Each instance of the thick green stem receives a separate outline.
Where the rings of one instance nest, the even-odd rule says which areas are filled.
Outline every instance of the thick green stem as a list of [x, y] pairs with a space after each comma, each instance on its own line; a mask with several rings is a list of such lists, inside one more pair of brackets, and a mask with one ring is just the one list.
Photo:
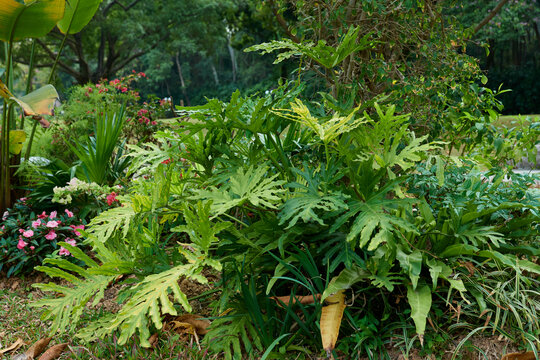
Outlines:
[[[34, 66], [35, 50], [36, 44], [35, 40], [33, 40], [31, 50], [29, 66], [26, 88], [25, 94], [26, 92], [26, 94], [30, 93], [32, 85], [32, 75]], [[24, 114], [21, 119], [20, 129], [24, 129], [24, 127], [25, 119]]]
[[38, 123], [39, 122], [35, 121], [32, 128], [31, 133], [27, 146], [24, 159], [26, 162], [30, 158], [30, 154], [33, 142]]
[[[0, 211], [3, 213], [11, 204], [11, 198], [10, 194], [11, 190], [11, 184], [10, 180], [11, 174], [9, 156], [9, 134], [11, 127], [10, 121], [11, 111], [8, 111], [8, 103], [7, 99], [4, 99], [2, 117], [2, 126], [0, 156]], [[9, 42], [5, 44], [6, 59], [5, 78], [9, 88], [10, 71], [11, 69], [12, 43]]]
[[59, 61], [60, 56], [66, 41], [72, 25], [74, 18], [74, 16], [72, 16], [68, 27], [64, 37], [59, 48], [58, 53], [50, 73], [47, 83], [51, 84], [55, 71], [56, 67]]

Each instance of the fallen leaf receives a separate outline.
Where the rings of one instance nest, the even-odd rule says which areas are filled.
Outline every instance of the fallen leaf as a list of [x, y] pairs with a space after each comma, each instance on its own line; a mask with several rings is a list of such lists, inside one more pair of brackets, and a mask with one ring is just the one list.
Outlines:
[[530, 351], [529, 352], [521, 353], [513, 353], [504, 355], [501, 360], [535, 360], [536, 358], [534, 352]]
[[326, 351], [329, 358], [331, 356], [331, 352], [334, 348], [339, 334], [339, 330], [344, 310], [346, 307], [344, 290], [340, 290], [339, 292], [326, 298], [325, 302], [329, 304], [323, 307], [322, 309], [320, 321], [320, 328], [323, 347]]
[[14, 282], [11, 286], [11, 290], [15, 290], [17, 289], [19, 285], [19, 281], [18, 280]]
[[149, 344], [150, 342], [151, 347], [155, 347], [157, 345], [158, 337], [158, 333], [153, 333], [148, 340]]
[[[298, 303], [306, 305], [311, 304], [315, 302], [315, 299], [320, 300], [321, 296], [321, 294], [314, 294], [316, 295], [300, 296], [294, 296], [292, 299], [292, 305], [294, 305]], [[278, 305], [282, 306], [282, 302], [285, 306], [289, 306], [291, 302], [291, 297], [289, 296], [275, 296], [270, 298], [272, 299], [278, 303]]]
[[196, 331], [197, 335], [204, 335], [208, 332], [208, 328], [212, 323], [208, 320], [204, 319], [202, 316], [194, 314], [184, 314], [174, 318], [173, 323], [186, 323], [192, 326], [195, 331]]
[[20, 338], [18, 338], [15, 342], [6, 348], [1, 350], [0, 351], [0, 355], [13, 351], [17, 350], [19, 348], [23, 345], [24, 345], [24, 341]]
[[69, 344], [65, 343], [61, 344], [55, 345], [48, 349], [39, 359], [40, 360], [51, 360], [56, 359], [60, 356], [67, 346]]
[[18, 355], [12, 358], [12, 360], [32, 360], [34, 359], [41, 354], [45, 350], [52, 338], [48, 337], [50, 338], [44, 338], [39, 340], [32, 345], [25, 353], [21, 354]]

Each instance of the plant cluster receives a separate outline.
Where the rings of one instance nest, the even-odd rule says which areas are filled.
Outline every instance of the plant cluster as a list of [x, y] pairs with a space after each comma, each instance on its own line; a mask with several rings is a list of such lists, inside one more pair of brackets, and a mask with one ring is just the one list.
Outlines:
[[[329, 351], [372, 354], [384, 350], [385, 339], [395, 336], [395, 322], [409, 322], [403, 314], [410, 315], [419, 340], [423, 342], [428, 320], [446, 322], [448, 314], [455, 311], [454, 301], [467, 308], [473, 319], [486, 310], [494, 313], [498, 310], [483, 291], [485, 284], [470, 277], [465, 261], [482, 273], [504, 268], [509, 274], [540, 273], [540, 266], [532, 261], [539, 252], [529, 245], [539, 237], [538, 194], [530, 189], [530, 180], [517, 178], [511, 185], [503, 182], [504, 173], [498, 174], [492, 182], [469, 167], [457, 167], [440, 152], [441, 144], [416, 135], [408, 126], [409, 116], [397, 114], [394, 106], [364, 105], [339, 113], [334, 102], [311, 103], [299, 100], [296, 86], [283, 86], [263, 97], [242, 97], [236, 92], [228, 103], [212, 99], [207, 105], [185, 109], [191, 117], [177, 130], [157, 133], [158, 143], [130, 147], [133, 173], [144, 167], [145, 171], [119, 200], [123, 206], [106, 211], [92, 220], [87, 229], [87, 243], [97, 252], [94, 260], [79, 252], [73, 255], [88, 265], [74, 287], [54, 288], [44, 284], [39, 287], [64, 294], [35, 304], [49, 309], [47, 318], [53, 319], [53, 331], [74, 327], [81, 314], [79, 309], [94, 295], [100, 294], [118, 274], [135, 274], [120, 297], [122, 311], [93, 322], [78, 334], [87, 341], [119, 330], [121, 343], [136, 333], [145, 345], [152, 328], [160, 329], [162, 316], [180, 311], [165, 295], [171, 293], [186, 312], [191, 307], [176, 284], [181, 275], [205, 283], [201, 271], [206, 266], [222, 272], [222, 297], [215, 305], [216, 315], [230, 309], [227, 315], [219, 318], [204, 339], [208, 346], [228, 358], [239, 358], [242, 353], [298, 351], [300, 345], [318, 349], [321, 329], [327, 325], [320, 321], [326, 298], [335, 293], [346, 294], [349, 304], [345, 310], [341, 342], [324, 347]], [[70, 280], [68, 263], [54, 262], [59, 268], [40, 267], [43, 272]], [[313, 297], [312, 304], [295, 304], [294, 297]], [[287, 304], [273, 299], [291, 298]], [[522, 224], [532, 224], [525, 232]], [[497, 330], [498, 322], [488, 323]]]
[[36, 212], [27, 202], [27, 198], [20, 198], [15, 204], [14, 209], [8, 209], [3, 215], [0, 230], [0, 270], [5, 270], [8, 277], [19, 275], [32, 270], [35, 266], [41, 264], [46, 257], [51, 259], [68, 256], [70, 252], [58, 243], [65, 242], [73, 246], [78, 246], [80, 242], [81, 231], [85, 229], [85, 224], [71, 211], [66, 207], [64, 211]]
[[[373, 1], [347, 7], [346, 2], [299, 1], [292, 10], [303, 20], [298, 26], [305, 41], [290, 32], [291, 38], [254, 47], [263, 52], [281, 51], [277, 61], [299, 56], [302, 61], [298, 78], [259, 95], [243, 96], [236, 90], [228, 102], [212, 99], [202, 106], [177, 108], [186, 115], [176, 126], [156, 132], [144, 142], [119, 141], [129, 114], [130, 124], [150, 126], [165, 103], [154, 109], [119, 102], [97, 113], [94, 131], [81, 142], [66, 141], [78, 160], [71, 172], [81, 179], [55, 186], [58, 202], [92, 197], [111, 206], [102, 212], [96, 211], [84, 229], [84, 242], [92, 252], [83, 251], [66, 236], [58, 244], [71, 258], [46, 258], [38, 269], [50, 276], [66, 280], [72, 285], [38, 284], [38, 288], [56, 293], [33, 304], [46, 308], [43, 319], [52, 321], [51, 332], [78, 330], [79, 338], [90, 341], [116, 333], [120, 346], [136, 335], [142, 346], [148, 347], [151, 333], [163, 327], [164, 316], [193, 311], [189, 300], [178, 284], [181, 278], [207, 284], [207, 274], [220, 273], [220, 298], [211, 305], [216, 318], [204, 339], [206, 347], [226, 359], [241, 359], [244, 355], [287, 358], [306, 351], [333, 356], [384, 356], [386, 344], [401, 335], [407, 353], [413, 345], [433, 342], [427, 327], [492, 329], [534, 347], [540, 342], [540, 326], [536, 318], [539, 292], [526, 289], [539, 283], [538, 249], [534, 246], [540, 235], [540, 198], [531, 178], [511, 174], [493, 167], [482, 173], [477, 165], [449, 155], [444, 147], [463, 149], [468, 154], [479, 147], [489, 166], [509, 160], [498, 158], [507, 140], [520, 147], [535, 136], [535, 127], [524, 133], [508, 131], [500, 137], [491, 126], [500, 105], [492, 93], [475, 82], [483, 80], [474, 62], [453, 46], [460, 30], [440, 20], [440, 6], [432, 2], [403, 2], [398, 10], [392, 1]], [[87, 304], [97, 305], [113, 282], [122, 284], [117, 300], [122, 308], [116, 313], [98, 315], [79, 330]], [[29, 239], [45, 232], [49, 223], [31, 217], [34, 223], [15, 224], [21, 231], [10, 243], [25, 250]], [[100, 85], [110, 91], [80, 89], [83, 97], [132, 96], [121, 80]], [[306, 98], [305, 69], [312, 70], [328, 83], [328, 91]], [[121, 181], [125, 186], [120, 194], [106, 187]], [[48, 171], [49, 187], [56, 182]]]
[[122, 130], [121, 137], [130, 143], [136, 143], [143, 140], [148, 141], [152, 139], [152, 134], [159, 129], [158, 119], [164, 118], [171, 106], [165, 101], [152, 97], [146, 102], [139, 104], [140, 98], [139, 92], [133, 89], [133, 83], [146, 78], [146, 74], [141, 72], [137, 73], [133, 70], [132, 74], [109, 81], [105, 79], [95, 84], [89, 83], [83, 86], [79, 85], [72, 88], [68, 99], [57, 111], [57, 115], [51, 125], [52, 143], [52, 148], [48, 149], [50, 155], [63, 154], [60, 158], [68, 163], [78, 158], [68, 144], [82, 142], [94, 133], [94, 124], [96, 119], [108, 112], [113, 113], [119, 111], [123, 105], [126, 109], [126, 123]]

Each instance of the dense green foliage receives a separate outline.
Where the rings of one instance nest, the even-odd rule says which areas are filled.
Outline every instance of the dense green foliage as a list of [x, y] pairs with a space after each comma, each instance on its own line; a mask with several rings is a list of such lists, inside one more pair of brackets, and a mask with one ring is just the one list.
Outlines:
[[[49, 201], [68, 204], [89, 220], [82, 234], [88, 252], [67, 241], [57, 243], [73, 257], [48, 256], [37, 269], [70, 285], [38, 284], [41, 289], [55, 293], [33, 305], [46, 308], [42, 318], [52, 321], [51, 332], [75, 332], [84, 342], [115, 335], [120, 345], [135, 337], [147, 348], [151, 334], [162, 329], [166, 317], [194, 310], [178, 282], [184, 279], [204, 284], [217, 274], [220, 294], [211, 305], [214, 318], [203, 344], [220, 358], [299, 358], [303, 356], [386, 357], [388, 343], [398, 339], [407, 354], [412, 346], [428, 356], [431, 347], [452, 337], [489, 329], [532, 349], [540, 343], [540, 325], [537, 320], [539, 282], [540, 194], [533, 177], [513, 174], [511, 170], [524, 154], [531, 156], [539, 134], [537, 124], [499, 130], [494, 124], [502, 107], [495, 92], [482, 86], [487, 82], [476, 61], [458, 49], [467, 34], [454, 17], [443, 17], [445, 5], [430, 1], [384, 1], [270, 1], [258, 11], [270, 10], [288, 37], [254, 46], [248, 50], [276, 54], [276, 64], [296, 64], [292, 82], [283, 79], [254, 95], [235, 90], [227, 100], [213, 98], [198, 106], [176, 106], [177, 120], [162, 122], [151, 116], [162, 116], [169, 102], [137, 104], [137, 92], [127, 85], [141, 74], [75, 87], [55, 130], [75, 156], [32, 167], [35, 205], [44, 206]], [[165, 28], [156, 27], [150, 38], [169, 31], [186, 11], [244, 22], [251, 4], [239, 11], [235, 2], [196, 1], [190, 9], [183, 1], [171, 6], [179, 12], [171, 16]], [[346, 296], [338, 343], [321, 348], [323, 315], [335, 293]], [[196, 16], [181, 32], [205, 28], [198, 43], [210, 57], [218, 57], [216, 44], [227, 34], [230, 48], [233, 22], [202, 25]], [[120, 284], [118, 313], [101, 313], [91, 320], [84, 317], [86, 306], [97, 306], [112, 283]], [[156, 59], [175, 59], [181, 76], [178, 47], [187, 45], [177, 39], [162, 44], [153, 38]], [[123, 12], [115, 2], [104, 2], [102, 10], [119, 17], [154, 8], [158, 2], [135, 3]], [[112, 19], [98, 16], [102, 28], [81, 38], [96, 41]], [[170, 69], [159, 74], [157, 65], [151, 79], [168, 81]], [[300, 296], [313, 299], [306, 303], [293, 300]], [[12, 224], [9, 237], [20, 223]], [[430, 328], [442, 331], [438, 338]]]

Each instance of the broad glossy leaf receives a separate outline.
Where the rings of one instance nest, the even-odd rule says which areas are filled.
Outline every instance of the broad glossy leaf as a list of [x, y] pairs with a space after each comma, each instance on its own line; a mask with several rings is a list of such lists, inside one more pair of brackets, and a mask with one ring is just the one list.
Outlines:
[[415, 324], [417, 335], [418, 333], [420, 341], [423, 346], [423, 338], [425, 330], [427, 317], [431, 307], [432, 300], [431, 291], [427, 285], [417, 286], [416, 290], [409, 286], [407, 288], [407, 296], [409, 304], [411, 307], [411, 316]]
[[333, 278], [325, 290], [322, 296], [322, 300], [324, 300], [330, 295], [349, 288], [356, 283], [360, 281], [365, 280], [369, 278], [371, 274], [364, 269], [358, 266], [354, 266], [350, 269], [344, 269], [338, 276]]
[[410, 278], [412, 283], [413, 289], [416, 289], [422, 267], [422, 253], [418, 250], [416, 250], [410, 254], [405, 254], [402, 250], [398, 248], [396, 256], [397, 260], [398, 259], [403, 270], [407, 272]]
[[24, 141], [26, 140], [26, 135], [24, 131], [25, 130], [11, 130], [9, 133], [9, 152], [14, 155], [16, 155], [20, 153], [22, 149]]
[[69, 0], [66, 5], [64, 17], [59, 21], [57, 25], [60, 31], [65, 34], [69, 30], [69, 34], [74, 34], [80, 32], [90, 21], [96, 12], [102, 0]]
[[20, 98], [12, 97], [10, 98], [20, 105], [24, 112], [25, 116], [48, 115], [53, 115], [53, 109], [59, 100], [59, 96], [54, 86], [48, 84]]
[[30, 2], [20, 3], [14, 0], [0, 0], [0, 40], [5, 41], [16, 41], [28, 38], [36, 38], [44, 36], [64, 17], [65, 0], [39, 0]]

